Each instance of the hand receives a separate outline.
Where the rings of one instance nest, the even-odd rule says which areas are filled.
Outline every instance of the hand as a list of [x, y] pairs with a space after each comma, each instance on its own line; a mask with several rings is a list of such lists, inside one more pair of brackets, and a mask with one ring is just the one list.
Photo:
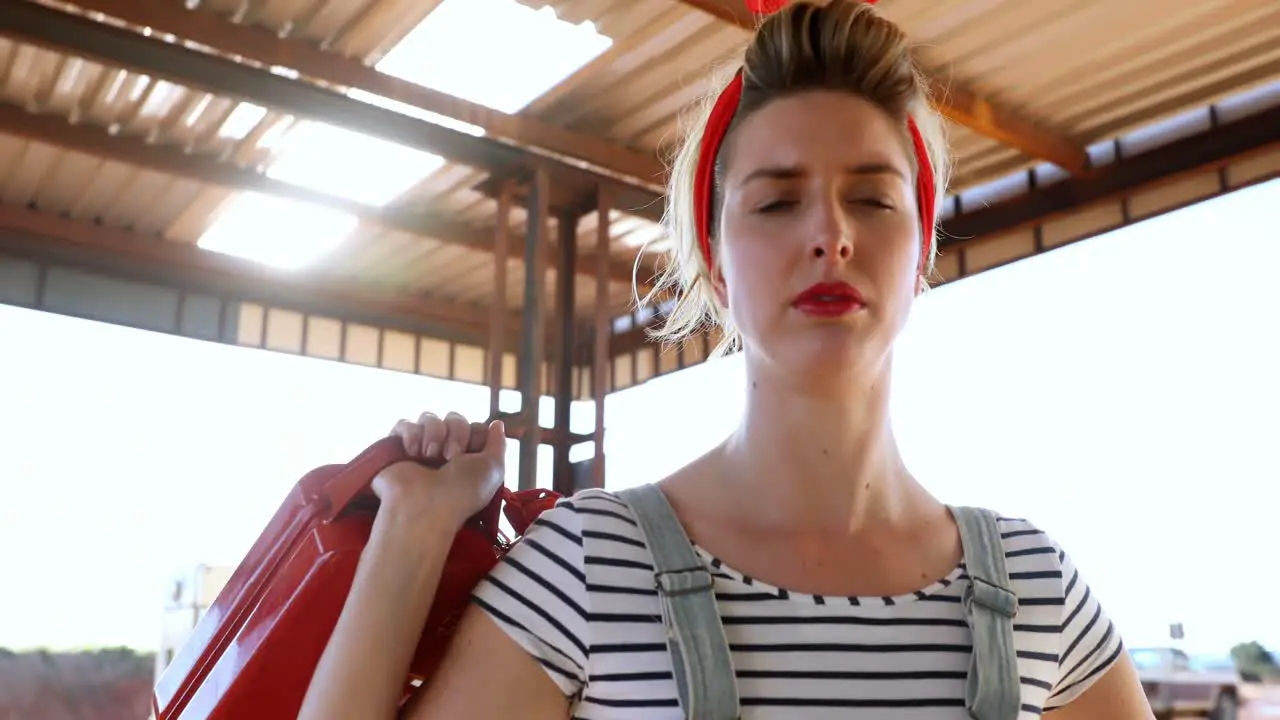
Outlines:
[[486, 426], [480, 423], [470, 423], [460, 414], [451, 412], [443, 419], [431, 413], [423, 413], [417, 421], [400, 420], [392, 430], [392, 436], [399, 437], [412, 461], [397, 463], [387, 468], [373, 479], [372, 490], [382, 501], [384, 508], [379, 514], [389, 513], [408, 520], [415, 525], [425, 521], [435, 523], [445, 522], [459, 529], [467, 519], [484, 508], [504, 483], [506, 430], [500, 420]]

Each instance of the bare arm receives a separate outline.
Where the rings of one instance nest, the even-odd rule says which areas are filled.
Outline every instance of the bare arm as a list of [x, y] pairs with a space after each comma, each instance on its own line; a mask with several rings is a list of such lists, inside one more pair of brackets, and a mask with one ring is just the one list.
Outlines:
[[394, 512], [379, 512], [369, 541], [362, 554], [348, 599], [317, 667], [299, 715], [299, 720], [322, 720], [342, 718], [394, 718], [416, 642], [424, 626], [441, 574], [442, 566], [456, 529], [447, 521], [417, 527]]
[[[461, 416], [451, 414], [443, 420], [426, 413], [415, 423], [401, 421], [393, 433], [403, 438], [409, 457], [446, 462], [434, 471], [416, 462], [397, 463], [375, 478], [372, 488], [382, 501], [343, 610], [314, 673], [298, 720], [394, 720], [416, 645], [430, 611], [451, 542], [465, 520], [484, 506], [502, 484], [505, 437], [501, 422], [473, 429]], [[472, 610], [467, 613], [442, 667], [414, 711], [414, 717], [507, 718], [514, 714], [535, 718], [566, 717], [565, 696], [532, 658], [489, 619]]]
[[434, 682], [410, 702], [404, 715], [407, 720], [451, 720], [464, 717], [479, 720], [494, 720], [518, 717], [527, 720], [564, 720], [570, 713], [569, 702], [543, 668], [522, 648], [513, 641], [489, 616], [472, 606], [465, 614], [454, 640]]
[[1154, 716], [1132, 661], [1127, 653], [1122, 653], [1115, 663], [1079, 697], [1063, 707], [1049, 711], [1046, 715], [1054, 720], [1153, 720]]
[[[366, 718], [393, 719], [416, 643], [430, 609], [446, 553], [455, 531], [442, 523], [434, 537], [425, 538], [421, 529], [389, 513], [380, 515], [359, 566], [351, 594], [315, 674], [299, 720]], [[567, 699], [533, 658], [505, 634], [488, 616], [472, 607], [467, 611], [436, 677], [413, 701], [403, 716], [415, 720], [464, 717], [476, 720], [520, 717], [535, 720], [568, 717]]]

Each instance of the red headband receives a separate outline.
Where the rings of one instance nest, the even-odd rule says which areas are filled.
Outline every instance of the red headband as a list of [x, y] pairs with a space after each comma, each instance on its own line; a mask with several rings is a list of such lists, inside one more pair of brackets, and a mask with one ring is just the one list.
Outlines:
[[[743, 86], [742, 70], [738, 70], [716, 100], [703, 131], [694, 183], [694, 218], [700, 250], [708, 268], [712, 267], [710, 224], [715, 181], [715, 164], [722, 143], [740, 103]], [[925, 271], [932, 246], [935, 202], [934, 174], [925, 142], [913, 117], [908, 116], [907, 123], [918, 167], [916, 189], [922, 234], [922, 249], [919, 272]], [[750, 10], [759, 15], [769, 14], [783, 8], [790, 0], [745, 0]], [[877, 0], [863, 0], [873, 5]]]

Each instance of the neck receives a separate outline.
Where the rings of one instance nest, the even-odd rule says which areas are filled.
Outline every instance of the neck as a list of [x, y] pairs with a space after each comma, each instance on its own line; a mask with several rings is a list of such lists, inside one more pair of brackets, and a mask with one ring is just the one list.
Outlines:
[[863, 527], [868, 519], [893, 522], [922, 491], [910, 477], [899, 454], [889, 418], [889, 363], [886, 357], [883, 368], [869, 376], [861, 373], [816, 387], [811, 378], [807, 385], [765, 372], [753, 372], [749, 361], [747, 399], [743, 422], [721, 449], [728, 473], [751, 500], [752, 511], [763, 525], [777, 528], [800, 527], [845, 534]]

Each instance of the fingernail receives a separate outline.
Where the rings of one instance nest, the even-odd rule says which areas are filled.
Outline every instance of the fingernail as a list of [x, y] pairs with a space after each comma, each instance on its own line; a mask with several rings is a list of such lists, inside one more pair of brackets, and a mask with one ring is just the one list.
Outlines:
[[425, 454], [425, 457], [430, 458], [436, 457], [439, 451], [439, 443], [430, 443], [427, 447]]
[[457, 442], [449, 442], [445, 448], [445, 459], [450, 460], [457, 455], [461, 448]]

